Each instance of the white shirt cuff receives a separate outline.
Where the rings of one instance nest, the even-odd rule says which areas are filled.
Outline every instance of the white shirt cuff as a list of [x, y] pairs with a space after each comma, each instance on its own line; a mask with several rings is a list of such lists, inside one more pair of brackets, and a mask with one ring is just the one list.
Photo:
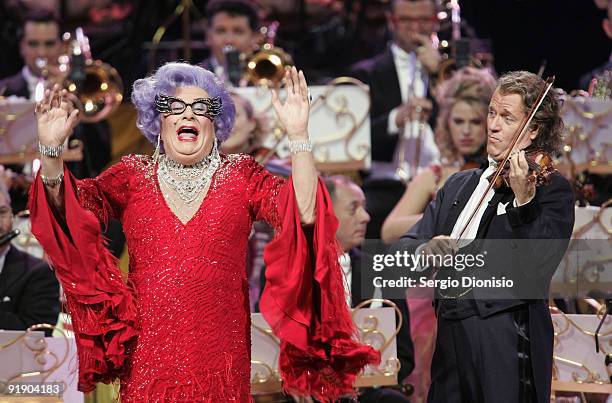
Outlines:
[[520, 204], [518, 204], [516, 197], [513, 202], [513, 206], [516, 208], [527, 204], [533, 200], [535, 196], [535, 192], [530, 199], [525, 202]]
[[396, 117], [398, 112], [398, 108], [393, 108], [389, 113], [388, 118], [388, 122], [387, 131], [389, 135], [395, 135], [399, 132], [399, 128], [396, 124]]

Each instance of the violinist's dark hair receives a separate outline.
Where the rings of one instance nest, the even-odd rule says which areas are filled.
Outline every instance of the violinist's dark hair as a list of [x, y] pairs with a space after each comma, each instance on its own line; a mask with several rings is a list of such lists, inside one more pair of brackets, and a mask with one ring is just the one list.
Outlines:
[[[531, 123], [531, 128], [538, 129], [538, 135], [533, 141], [533, 146], [546, 152], [552, 155], [558, 155], [562, 144], [564, 123], [560, 115], [561, 106], [561, 102], [555, 89], [551, 88], [534, 117]], [[513, 71], [503, 75], [498, 79], [497, 89], [501, 95], [517, 94], [520, 95], [523, 101], [523, 110], [527, 115], [537, 99], [538, 95], [546, 85], [545, 81], [533, 73], [526, 71]]]

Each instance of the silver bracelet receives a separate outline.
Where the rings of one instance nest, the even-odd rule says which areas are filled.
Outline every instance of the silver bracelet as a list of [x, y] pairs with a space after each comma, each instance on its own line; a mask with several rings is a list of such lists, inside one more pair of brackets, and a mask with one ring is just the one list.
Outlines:
[[62, 170], [57, 176], [53, 177], [47, 177], [41, 174], [41, 179], [44, 185], [50, 187], [54, 187], [60, 185], [62, 182], [64, 177], [64, 173]]
[[313, 147], [312, 148], [312, 143], [308, 139], [306, 140], [290, 140], [289, 143], [289, 147], [291, 154], [295, 154], [301, 152], [311, 152]]
[[58, 158], [64, 150], [64, 146], [65, 145], [61, 144], [57, 146], [46, 146], [39, 142], [38, 145], [39, 153], [43, 156], [45, 156], [51, 158]]

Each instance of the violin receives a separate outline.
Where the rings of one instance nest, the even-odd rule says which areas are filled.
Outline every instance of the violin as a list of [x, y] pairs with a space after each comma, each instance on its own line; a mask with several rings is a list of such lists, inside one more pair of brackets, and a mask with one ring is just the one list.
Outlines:
[[[525, 158], [529, 167], [529, 174], [528, 181], [535, 184], [535, 187], [547, 185], [550, 181], [550, 177], [556, 170], [553, 164], [553, 160], [551, 156], [542, 150], [531, 146], [524, 149], [525, 153]], [[507, 160], [492, 186], [497, 189], [504, 187], [510, 187], [509, 177], [510, 171], [510, 161]], [[494, 175], [492, 175], [489, 180], [493, 179]]]

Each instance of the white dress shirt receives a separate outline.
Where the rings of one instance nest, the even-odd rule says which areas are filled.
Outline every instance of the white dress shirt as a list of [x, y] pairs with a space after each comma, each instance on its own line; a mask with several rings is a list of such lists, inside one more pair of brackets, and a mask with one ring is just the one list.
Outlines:
[[33, 101], [35, 100], [36, 92], [36, 86], [43, 81], [41, 78], [36, 76], [31, 72], [27, 66], [22, 67], [22, 75], [27, 83], [29, 95], [30, 95], [30, 100]]
[[458, 240], [458, 245], [460, 248], [465, 246], [475, 239], [476, 237], [480, 222], [489, 203], [493, 197], [495, 192], [493, 188], [488, 191], [483, 202], [472, 220], [462, 235], [461, 233], [475, 208], [489, 185], [488, 177], [494, 174], [498, 164], [489, 156], [489, 166], [483, 172], [480, 177], [478, 184], [458, 218], [451, 233], [450, 237]]

